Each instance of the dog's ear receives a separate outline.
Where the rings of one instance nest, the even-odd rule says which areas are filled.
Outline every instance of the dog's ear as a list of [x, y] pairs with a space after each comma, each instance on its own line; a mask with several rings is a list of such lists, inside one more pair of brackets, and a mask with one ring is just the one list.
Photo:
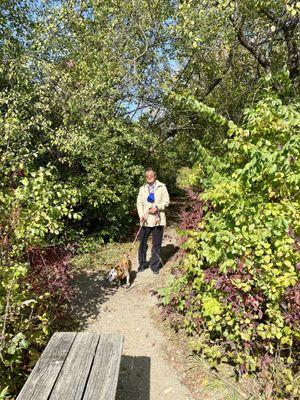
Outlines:
[[129, 259], [129, 255], [125, 253], [123, 253], [122, 257], [122, 261], [125, 262]]

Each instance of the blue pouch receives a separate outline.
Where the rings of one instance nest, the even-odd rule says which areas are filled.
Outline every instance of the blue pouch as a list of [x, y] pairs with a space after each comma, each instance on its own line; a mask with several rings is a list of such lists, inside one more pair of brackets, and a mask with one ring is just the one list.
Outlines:
[[155, 200], [154, 193], [150, 193], [147, 198], [147, 201], [151, 203], [154, 203]]

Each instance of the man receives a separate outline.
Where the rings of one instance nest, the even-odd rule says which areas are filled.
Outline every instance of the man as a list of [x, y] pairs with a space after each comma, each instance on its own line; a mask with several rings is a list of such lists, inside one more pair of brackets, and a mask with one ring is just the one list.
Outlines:
[[145, 177], [146, 183], [139, 189], [139, 193], [137, 199], [137, 208], [140, 220], [142, 226], [140, 234], [140, 243], [138, 256], [139, 260], [139, 266], [138, 271], [141, 272], [145, 270], [146, 266], [147, 241], [150, 234], [152, 233], [152, 252], [150, 262], [150, 267], [153, 273], [158, 274], [159, 272], [160, 258], [160, 253], [163, 235], [163, 228], [166, 224], [165, 210], [169, 205], [169, 195], [166, 186], [158, 180], [157, 181], [155, 171], [151, 168], [147, 168], [145, 172]]

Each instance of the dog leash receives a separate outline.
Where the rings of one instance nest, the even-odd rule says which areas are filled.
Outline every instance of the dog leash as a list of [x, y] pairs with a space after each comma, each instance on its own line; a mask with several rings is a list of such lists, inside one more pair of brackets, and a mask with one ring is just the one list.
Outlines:
[[146, 218], [140, 226], [137, 232], [133, 242], [132, 243], [130, 250], [128, 252], [128, 257], [132, 251], [137, 240], [141, 230], [145, 223], [147, 219], [149, 213], [148, 212], [145, 216]]
[[[129, 256], [132, 251], [137, 240], [141, 230], [145, 223], [149, 214], [148, 212], [145, 216], [146, 218], [140, 226], [135, 236], [134, 241], [133, 241], [130, 249], [127, 254]], [[160, 256], [158, 255], [156, 251], [154, 251], [154, 252], [159, 259], [163, 267], [165, 265], [162, 260]]]
[[137, 232], [133, 242], [132, 243], [131, 247], [128, 253], [129, 255], [133, 249], [134, 246], [140, 233], [141, 229], [143, 226], [142, 224]]
[[[131, 247], [127, 254], [129, 256], [131, 252], [133, 249], [138, 237], [141, 230], [144, 225], [144, 223], [147, 221], [144, 221], [137, 232], [136, 236], [135, 237]], [[160, 261], [163, 267], [165, 266], [165, 265], [160, 256], [160, 254], [159, 256], [155, 250], [154, 252]]]

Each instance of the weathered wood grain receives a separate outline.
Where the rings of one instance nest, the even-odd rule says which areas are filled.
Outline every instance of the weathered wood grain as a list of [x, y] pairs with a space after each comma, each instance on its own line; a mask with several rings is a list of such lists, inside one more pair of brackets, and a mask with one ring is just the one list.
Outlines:
[[84, 392], [96, 351], [100, 336], [100, 333], [78, 333], [69, 352], [52, 391], [49, 400], [81, 400]]
[[124, 337], [122, 335], [114, 334], [101, 334], [96, 353], [86, 388], [83, 398], [83, 400], [110, 400], [115, 399], [117, 385]]
[[116, 391], [118, 380], [121, 357], [124, 339], [122, 335], [112, 334], [61, 332], [53, 335], [22, 390], [16, 400], [110, 400], [115, 399]]
[[16, 400], [47, 400], [49, 396], [67, 355], [76, 336], [76, 332], [66, 332], [62, 333], [55, 333], [51, 338], [49, 342], [23, 388], [19, 394]]

